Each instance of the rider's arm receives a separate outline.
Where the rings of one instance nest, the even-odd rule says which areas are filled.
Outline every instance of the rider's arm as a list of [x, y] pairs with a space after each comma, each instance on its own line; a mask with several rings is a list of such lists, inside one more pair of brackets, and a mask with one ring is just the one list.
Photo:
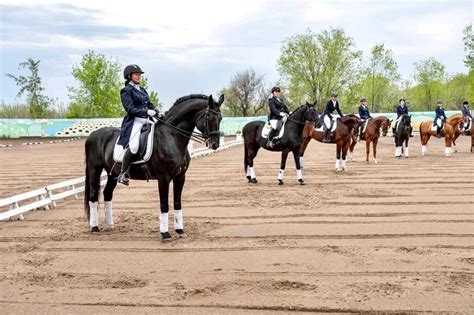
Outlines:
[[147, 108], [138, 108], [134, 106], [131, 94], [132, 92], [133, 91], [129, 88], [125, 87], [121, 89], [121, 101], [123, 106], [127, 113], [130, 117], [137, 117], [146, 118], [147, 116]]

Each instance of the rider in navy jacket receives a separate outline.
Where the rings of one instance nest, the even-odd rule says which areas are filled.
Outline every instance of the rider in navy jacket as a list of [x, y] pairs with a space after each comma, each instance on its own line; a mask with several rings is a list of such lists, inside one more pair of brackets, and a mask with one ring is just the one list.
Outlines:
[[468, 117], [470, 117], [472, 120], [472, 116], [470, 111], [468, 107], [469, 104], [468, 101], [464, 101], [463, 103], [463, 107], [461, 111], [462, 111], [463, 116]]
[[290, 112], [288, 108], [283, 102], [280, 97], [281, 93], [281, 89], [276, 86], [271, 89], [272, 95], [268, 102], [270, 112], [268, 118], [272, 128], [268, 136], [268, 140], [267, 145], [268, 147], [272, 148], [277, 145], [278, 140], [274, 138], [280, 129], [282, 124], [282, 120], [285, 121], [288, 116], [289, 116]]
[[437, 107], [435, 111], [435, 117], [433, 122], [433, 126], [437, 126], [437, 121], [440, 117], [442, 120], [441, 129], [439, 126], [437, 129], [437, 135], [439, 138], [441, 130], [443, 127], [447, 118], [445, 114], [444, 110], [442, 107], [442, 102], [440, 99], [437, 103]]
[[[323, 121], [323, 125], [325, 125], [324, 122], [324, 117], [327, 116], [332, 120], [333, 118], [332, 113], [333, 113], [335, 109], [341, 118], [343, 117], [343, 116], [342, 112], [341, 112], [339, 104], [337, 99], [338, 95], [335, 91], [331, 95], [331, 99], [326, 103], [324, 111], [322, 117]], [[326, 125], [324, 140], [323, 138], [323, 142], [329, 142], [331, 141], [330, 134], [331, 130]]]
[[129, 167], [132, 162], [137, 159], [136, 153], [138, 152], [140, 132], [142, 127], [147, 121], [147, 116], [156, 116], [159, 112], [151, 102], [148, 94], [145, 89], [139, 86], [143, 72], [139, 66], [133, 64], [125, 67], [124, 72], [125, 86], [120, 90], [121, 101], [126, 113], [122, 123], [120, 137], [118, 144], [123, 146], [125, 150], [123, 157], [120, 175], [118, 177], [118, 182], [128, 186], [129, 182]]
[[[395, 136], [395, 129], [400, 117], [404, 114], [409, 114], [408, 108], [405, 102], [405, 98], [401, 98], [397, 107], [396, 108], [397, 118], [393, 126], [392, 131]], [[410, 137], [413, 137], [412, 130], [413, 132], [413, 128], [411, 125], [410, 128]]]
[[[360, 101], [360, 104], [358, 109], [359, 115], [360, 118], [365, 121], [373, 118], [370, 114], [369, 110], [367, 106], [367, 99], [364, 97], [362, 97]], [[360, 127], [360, 136], [359, 134], [360, 139], [362, 139], [364, 127]]]

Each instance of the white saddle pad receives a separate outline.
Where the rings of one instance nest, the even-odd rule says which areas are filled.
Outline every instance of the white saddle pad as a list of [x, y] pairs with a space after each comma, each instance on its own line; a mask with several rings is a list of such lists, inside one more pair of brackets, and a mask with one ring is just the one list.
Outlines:
[[[330, 127], [331, 119], [326, 115], [324, 118], [324, 123], [321, 127], [317, 128], [314, 129], [317, 131], [324, 132], [324, 125], [326, 125], [329, 130]], [[333, 122], [334, 122], [331, 129], [331, 132], [333, 132], [336, 130], [337, 126], [337, 117], [333, 117]]]
[[[150, 158], [152, 154], [153, 149], [153, 145], [154, 133], [155, 124], [151, 124], [151, 130], [147, 138], [147, 148], [145, 153], [142, 159], [132, 162], [132, 164], [139, 164], [147, 162]], [[117, 144], [117, 143], [120, 138], [120, 135], [117, 140], [114, 148], [113, 157], [114, 161], [117, 162], [121, 163], [123, 159], [124, 151], [125, 151], [122, 145]]]
[[467, 117], [467, 121], [463, 124], [463, 129], [465, 130], [469, 130], [471, 126], [472, 120], [470, 117]]
[[[442, 119], [438, 118], [436, 121], [436, 123], [434, 126], [432, 123], [432, 127], [431, 131], [436, 132], [438, 127], [440, 127], [441, 128], [442, 124]], [[444, 130], [444, 128], [442, 129], [440, 130]]]
[[[266, 139], [272, 128], [270, 122], [267, 122], [262, 129], [261, 136], [261, 137]], [[280, 138], [283, 136], [285, 128], [285, 124], [283, 124], [277, 137], [276, 135], [274, 138]]]

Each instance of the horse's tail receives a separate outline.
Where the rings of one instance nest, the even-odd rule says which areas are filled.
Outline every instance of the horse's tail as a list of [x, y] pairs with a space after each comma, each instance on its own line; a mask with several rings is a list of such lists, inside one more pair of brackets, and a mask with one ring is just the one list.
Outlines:
[[86, 140], [85, 153], [85, 162], [86, 166], [85, 171], [85, 180], [84, 201], [84, 211], [85, 217], [86, 217], [88, 221], [90, 217], [90, 208], [89, 204], [90, 194], [90, 178], [89, 174], [88, 157], [88, 149], [87, 142]]

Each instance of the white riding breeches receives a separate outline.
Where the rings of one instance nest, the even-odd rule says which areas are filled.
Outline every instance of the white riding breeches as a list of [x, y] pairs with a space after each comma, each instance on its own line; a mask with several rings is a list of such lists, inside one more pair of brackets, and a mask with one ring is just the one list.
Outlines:
[[139, 142], [141, 130], [144, 124], [148, 123], [148, 119], [147, 118], [143, 118], [135, 117], [129, 141], [129, 147], [132, 154], [136, 154], [138, 152], [139, 146]]
[[272, 129], [277, 130], [278, 124], [278, 120], [274, 119], [272, 119], [269, 121], [272, 128]]

